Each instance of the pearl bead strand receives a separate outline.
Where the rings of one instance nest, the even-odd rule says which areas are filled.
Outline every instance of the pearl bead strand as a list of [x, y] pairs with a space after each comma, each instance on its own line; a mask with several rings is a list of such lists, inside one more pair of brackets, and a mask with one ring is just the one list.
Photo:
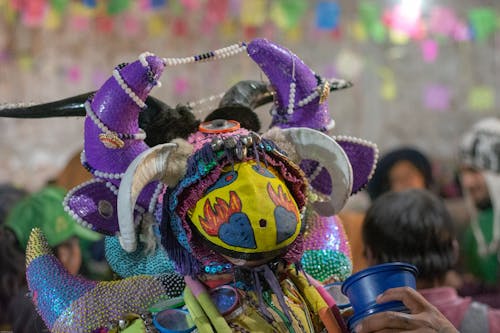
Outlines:
[[181, 58], [162, 58], [166, 66], [173, 66], [198, 62], [202, 62], [214, 60], [218, 59], [222, 59], [233, 56], [242, 52], [246, 50], [246, 43], [242, 42], [240, 43], [234, 44], [227, 47], [208, 52], [193, 56]]

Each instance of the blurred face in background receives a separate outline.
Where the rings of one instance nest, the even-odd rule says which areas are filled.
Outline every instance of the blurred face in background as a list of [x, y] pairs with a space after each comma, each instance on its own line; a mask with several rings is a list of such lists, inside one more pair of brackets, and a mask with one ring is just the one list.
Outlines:
[[424, 176], [412, 163], [406, 160], [404, 160], [396, 163], [391, 169], [389, 173], [389, 179], [391, 190], [397, 192], [409, 189], [426, 189], [426, 184]]
[[82, 256], [79, 242], [79, 238], [73, 237], [58, 246], [55, 248], [56, 255], [66, 269], [73, 275], [77, 275], [80, 269], [82, 262]]
[[490, 207], [491, 203], [488, 188], [484, 177], [482, 173], [475, 169], [466, 167], [461, 170], [461, 184], [465, 192], [468, 192], [471, 198], [478, 209], [483, 210]]

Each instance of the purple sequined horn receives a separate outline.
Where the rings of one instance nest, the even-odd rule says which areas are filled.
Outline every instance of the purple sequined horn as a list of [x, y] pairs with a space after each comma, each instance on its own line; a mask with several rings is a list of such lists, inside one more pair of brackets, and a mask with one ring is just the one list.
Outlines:
[[[350, 87], [352, 83], [342, 80], [329, 81], [319, 77], [299, 58], [289, 50], [264, 39], [257, 39], [248, 44], [247, 49], [250, 56], [262, 69], [271, 82], [276, 94], [276, 105], [273, 115], [272, 125], [282, 128], [297, 127], [307, 127], [325, 132], [333, 127], [334, 122], [329, 113], [327, 99], [330, 90]], [[356, 193], [365, 186], [373, 174], [378, 156], [378, 151], [376, 145], [365, 140], [343, 136], [334, 138], [344, 150], [352, 167], [353, 177], [352, 193]], [[343, 193], [345, 188], [344, 184], [340, 183], [315, 159], [304, 159], [300, 163], [312, 186], [319, 194], [329, 196], [339, 192]]]
[[101, 282], [88, 280], [79, 276], [72, 276], [52, 253], [43, 234], [40, 229], [34, 228], [31, 233], [28, 241], [26, 253], [26, 275], [29, 289], [36, 307], [42, 318], [51, 332], [93, 332], [117, 322], [127, 313], [144, 313], [152, 303], [163, 297], [171, 298], [181, 295], [184, 288], [184, 279], [176, 274], [166, 274], [153, 277], [145, 275], [131, 277], [117, 281], [109, 281]]
[[[115, 68], [113, 74], [95, 94], [92, 99], [85, 102], [86, 113], [84, 151], [82, 155], [82, 164], [95, 176], [95, 180], [74, 189], [68, 193], [65, 203], [66, 210], [81, 224], [92, 229], [108, 235], [113, 235], [119, 230], [116, 209], [116, 196], [121, 179], [129, 164], [140, 154], [150, 147], [144, 142], [145, 134], [139, 127], [138, 118], [141, 111], [147, 108], [145, 101], [152, 88], [157, 84], [157, 80], [163, 71], [165, 65], [161, 59], [148, 53], [144, 53], [140, 56], [138, 61]], [[146, 187], [139, 197], [135, 208], [138, 217], [147, 210], [152, 213], [156, 207], [157, 199], [164, 186], [155, 182]]]
[[247, 49], [248, 54], [259, 66], [264, 72], [270, 81], [275, 91], [275, 108], [273, 112], [272, 126], [278, 126], [282, 128], [293, 127], [307, 127], [325, 132], [334, 126], [334, 120], [329, 116], [327, 100], [330, 90], [346, 88], [352, 86], [350, 82], [339, 80], [330, 81], [319, 77], [298, 57], [289, 50], [265, 39], [256, 39], [248, 44]]

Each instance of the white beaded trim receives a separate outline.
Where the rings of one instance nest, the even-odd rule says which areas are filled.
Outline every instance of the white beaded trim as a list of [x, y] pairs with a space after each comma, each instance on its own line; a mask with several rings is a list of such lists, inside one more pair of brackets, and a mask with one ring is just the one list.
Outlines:
[[[103, 179], [122, 179], [125, 173], [113, 173], [103, 172], [91, 167], [94, 170], [89, 170], [95, 177]], [[88, 165], [85, 154], [85, 151], [81, 151], [80, 158], [81, 164], [85, 167], [86, 163]]]
[[368, 180], [370, 180], [375, 172], [377, 163], [379, 156], [379, 151], [377, 145], [374, 143], [360, 138], [349, 136], [339, 135], [341, 136], [332, 136], [332, 138], [336, 141], [344, 141], [359, 144], [373, 149], [374, 151], [374, 162], [371, 170], [369, 175], [368, 176]]
[[[193, 109], [194, 109], [204, 104], [209, 102], [212, 103], [216, 101], [220, 101], [224, 95], [226, 93], [224, 92], [219, 94], [208, 96], [210, 97], [203, 98], [199, 100], [187, 103], [187, 106]], [[206, 110], [204, 109], [199, 109], [201, 110], [196, 110], [196, 112], [202, 112]], [[208, 109], [212, 109], [210, 108], [205, 108]]]
[[[105, 186], [116, 196], [118, 196], [118, 189], [114, 184], [109, 181], [106, 181]], [[134, 208], [135, 210], [141, 214], [145, 213], [145, 209], [140, 206], [137, 203]]]
[[319, 175], [323, 167], [322, 165], [318, 163], [317, 167], [315, 169], [312, 173], [308, 178], [309, 178], [309, 182], [312, 183]]
[[242, 43], [238, 43], [219, 49], [213, 51], [205, 53], [206, 57], [202, 57], [203, 55], [192, 56], [188, 57], [180, 58], [162, 58], [166, 66], [174, 66], [184, 64], [188, 64], [198, 62], [204, 62], [218, 59], [222, 59], [228, 57], [233, 56], [246, 50], [246, 44]]
[[150, 56], [154, 56], [154, 54], [150, 52], [142, 52], [144, 53], [140, 54], [138, 58], [141, 63], [143, 67], [148, 67], [149, 65], [148, 61], [147, 61], [146, 57]]
[[151, 198], [148, 209], [148, 212], [153, 213], [156, 207], [156, 206], [159, 196], [163, 190], [165, 186], [164, 184], [160, 182], [157, 186], [153, 195]]
[[[91, 107], [90, 101], [86, 101], [84, 104], [85, 109], [87, 114], [98, 128], [103, 132], [107, 134], [111, 134], [115, 135], [119, 138], [122, 139], [126, 139], [125, 137], [121, 137], [119, 136], [124, 136], [123, 134], [119, 134], [115, 132], [110, 130], [97, 116], [93, 111]], [[141, 129], [139, 129], [139, 132], [131, 135], [133, 140], [144, 140], [146, 137], [146, 133]]]
[[146, 109], [146, 105], [135, 93], [125, 82], [117, 69], [113, 69], [113, 76], [124, 92], [142, 109]]
[[73, 188], [69, 191], [68, 192], [65, 197], [62, 204], [63, 204], [64, 210], [66, 212], [79, 224], [86, 228], [93, 230], [93, 225], [85, 221], [78, 215], [69, 207], [69, 200], [77, 191], [90, 184], [92, 184], [98, 182], [102, 182], [102, 180], [97, 179], [93, 179], [88, 181], [87, 181]]

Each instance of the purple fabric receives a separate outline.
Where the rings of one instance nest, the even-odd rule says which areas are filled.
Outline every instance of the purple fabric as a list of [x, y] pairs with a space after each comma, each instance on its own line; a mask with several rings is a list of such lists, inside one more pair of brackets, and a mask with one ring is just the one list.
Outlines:
[[300, 165], [301, 169], [303, 170], [309, 180], [312, 187], [317, 191], [325, 195], [331, 195], [332, 191], [332, 181], [330, 176], [327, 170], [323, 166], [315, 178], [311, 180], [310, 176], [311, 177], [315, 172], [319, 164], [317, 161], [311, 160], [301, 160]]
[[[312, 93], [318, 84], [317, 78], [312, 70], [299, 58], [289, 50], [273, 43], [265, 39], [254, 39], [247, 47], [247, 51], [249, 55], [265, 73], [276, 91], [276, 102], [278, 109], [278, 114], [273, 116], [272, 122], [272, 126], [277, 126], [281, 128], [298, 127], [307, 127], [325, 132], [327, 126], [332, 120], [328, 112], [327, 102], [319, 103], [319, 97], [317, 97], [305, 106], [301, 107], [296, 106], [298, 102]], [[292, 115], [287, 115], [287, 108], [289, 101], [290, 84], [294, 81], [292, 77], [294, 65], [295, 67], [295, 81], [296, 85], [295, 102], [295, 109]]]
[[[89, 224], [88, 228], [106, 235], [114, 235], [119, 231], [119, 227], [117, 213], [117, 199], [115, 194], [108, 188], [106, 187], [105, 182], [95, 181], [90, 183], [89, 183], [71, 193], [68, 199], [67, 204], [71, 211], [84, 221]], [[100, 202], [106, 202], [113, 208], [111, 215], [101, 215], [98, 209]]]
[[365, 187], [373, 173], [375, 167], [377, 156], [377, 151], [374, 145], [362, 144], [348, 140], [336, 139], [337, 143], [341, 146], [347, 155], [352, 167], [353, 173], [353, 181], [352, 194], [356, 193]]
[[[93, 112], [110, 130], [122, 133], [133, 134], [139, 132], [138, 119], [140, 108], [122, 89], [114, 77], [110, 77], [96, 93], [91, 103]], [[85, 122], [85, 152], [88, 163], [94, 168], [102, 172], [115, 173], [121, 173], [125, 172], [130, 163], [141, 153], [149, 148], [142, 140], [125, 140], [125, 146], [120, 149], [114, 149], [106, 148], [98, 137], [102, 132], [88, 115]], [[154, 74], [154, 78], [158, 79], [163, 70], [164, 66], [160, 58], [153, 56], [147, 56], [149, 67], [143, 67], [140, 61], [135, 61], [119, 70], [122, 78], [137, 96], [144, 101], [154, 85], [148, 79], [148, 69]], [[155, 184], [150, 184], [143, 192], [138, 201], [143, 207], [148, 207], [148, 201], [155, 189]], [[110, 181], [118, 187], [120, 182], [119, 178]]]
[[[96, 93], [91, 103], [92, 112], [112, 131], [128, 134], [134, 134], [139, 131], [138, 120], [140, 108], [122, 88], [114, 77], [110, 77]], [[141, 153], [149, 148], [142, 140], [124, 140], [124, 147], [119, 149], [112, 149], [105, 147], [99, 138], [99, 134], [103, 133], [88, 115], [85, 122], [85, 138], [84, 145], [87, 162], [93, 168], [99, 171], [109, 173], [124, 173], [131, 162]], [[147, 56], [149, 67], [144, 67], [138, 60], [118, 70], [122, 78], [134, 93], [142, 100], [146, 99], [154, 84], [148, 74], [156, 81], [162, 73], [164, 65], [161, 59], [155, 56]], [[91, 215], [89, 220], [83, 216], [82, 212], [86, 210], [93, 210], [91, 206], [86, 209], [81, 202], [76, 213], [87, 222], [95, 226], [99, 230], [106, 234], [116, 230], [117, 224], [111, 224], [109, 220], [99, 220], [98, 216]], [[157, 185], [157, 181], [146, 186], [137, 200], [138, 205], [146, 209]], [[95, 186], [81, 188], [79, 194], [91, 200], [86, 202], [97, 202], [97, 198], [91, 198], [96, 195]], [[103, 189], [107, 199], [116, 209], [116, 196], [113, 198], [109, 190]], [[120, 179], [109, 179], [118, 188], [120, 184]], [[74, 197], [71, 201], [76, 205]]]

